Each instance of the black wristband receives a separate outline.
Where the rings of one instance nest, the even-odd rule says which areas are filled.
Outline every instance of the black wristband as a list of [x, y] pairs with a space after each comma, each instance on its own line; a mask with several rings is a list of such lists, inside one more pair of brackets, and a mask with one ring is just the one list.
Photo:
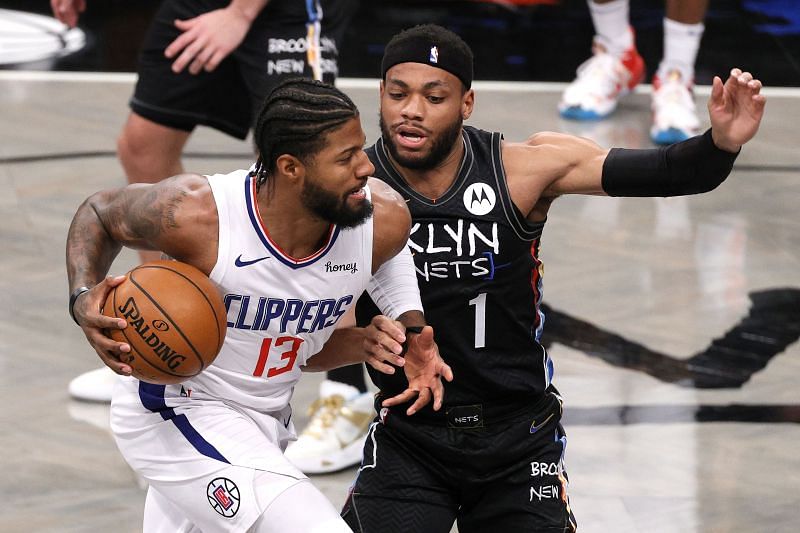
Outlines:
[[719, 148], [714, 144], [710, 129], [703, 134], [675, 144], [657, 149], [627, 149], [617, 148], [611, 149], [603, 164], [602, 177], [602, 188], [610, 196], [648, 197], [661, 196], [665, 197], [695, 194], [711, 191], [722, 183], [728, 176], [738, 155]]
[[90, 290], [91, 289], [85, 286], [81, 286], [76, 289], [70, 294], [68, 306], [68, 310], [71, 317], [76, 324], [80, 325], [77, 320], [74, 314], [74, 305], [78, 297], [82, 294]]

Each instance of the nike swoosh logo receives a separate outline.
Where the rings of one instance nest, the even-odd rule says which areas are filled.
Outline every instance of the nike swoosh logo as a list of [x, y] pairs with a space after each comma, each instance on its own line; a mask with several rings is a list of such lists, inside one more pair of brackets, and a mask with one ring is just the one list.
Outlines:
[[551, 413], [544, 421], [537, 425], [536, 424], [536, 420], [533, 421], [530, 427], [530, 432], [531, 434], [535, 433], [545, 425], [547, 424], [547, 423], [554, 415]]
[[252, 260], [242, 260], [242, 254], [235, 259], [235, 267], [243, 267], [251, 265], [270, 258], [270, 256], [266, 256], [261, 258], [259, 258]]
[[283, 423], [286, 429], [287, 428], [288, 430], [288, 426], [291, 420], [291, 413], [289, 416]]

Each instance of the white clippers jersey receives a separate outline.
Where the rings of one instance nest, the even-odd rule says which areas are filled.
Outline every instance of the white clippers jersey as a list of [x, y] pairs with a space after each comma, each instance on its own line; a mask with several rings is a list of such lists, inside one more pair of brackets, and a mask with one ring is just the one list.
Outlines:
[[242, 170], [225, 175], [208, 176], [219, 214], [219, 247], [217, 261], [209, 277], [221, 288], [227, 312], [227, 334], [221, 351], [211, 367], [182, 385], [198, 393], [237, 403], [263, 412], [276, 411], [288, 405], [295, 384], [301, 376], [301, 366], [322, 348], [346, 310], [354, 304], [367, 286], [372, 270], [373, 226], [371, 218], [355, 228], [343, 229], [332, 226], [326, 244], [311, 256], [300, 259], [289, 257], [272, 241], [261, 221], [256, 200], [255, 179], [248, 176], [248, 171]]

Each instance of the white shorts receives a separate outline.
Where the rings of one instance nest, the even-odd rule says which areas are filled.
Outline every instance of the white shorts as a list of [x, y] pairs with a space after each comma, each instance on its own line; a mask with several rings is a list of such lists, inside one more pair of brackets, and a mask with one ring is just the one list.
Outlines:
[[[142, 383], [132, 378], [123, 378], [115, 388], [111, 408], [111, 425], [118, 447], [129, 465], [191, 522], [203, 531], [245, 531], [259, 518], [277, 496], [299, 482], [307, 478], [283, 456], [283, 448], [295, 438], [290, 406], [277, 413], [265, 414], [218, 400], [192, 396], [181, 396], [181, 386], [159, 386]], [[254, 482], [257, 475], [260, 483]]]

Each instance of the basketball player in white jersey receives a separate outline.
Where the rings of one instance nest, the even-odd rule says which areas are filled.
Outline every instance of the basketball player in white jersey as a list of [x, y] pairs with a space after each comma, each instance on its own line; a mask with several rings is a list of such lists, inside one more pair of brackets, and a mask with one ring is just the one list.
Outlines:
[[[259, 158], [254, 170], [212, 176], [180, 175], [153, 185], [135, 185], [94, 194], [77, 210], [67, 238], [67, 267], [71, 292], [70, 311], [101, 358], [114, 372], [129, 376], [128, 345], [111, 340], [103, 330], [124, 327], [125, 322], [102, 316], [99, 310], [110, 289], [125, 278], [103, 278], [121, 246], [156, 250], [201, 269], [219, 286], [226, 305], [228, 328], [223, 348], [214, 363], [196, 377], [178, 385], [153, 385], [128, 377], [118, 384], [112, 400], [111, 424], [118, 446], [129, 465], [149, 482], [144, 519], [144, 531], [256, 531], [350, 531], [326, 498], [281, 453], [294, 434], [289, 400], [303, 369], [325, 370], [364, 361], [386, 371], [388, 362], [403, 365], [411, 384], [404, 396], [418, 395], [417, 403], [441, 405], [441, 376], [452, 380], [452, 373], [439, 357], [429, 326], [409, 338], [405, 360], [399, 356], [406, 326], [424, 327], [414, 269], [406, 245], [411, 219], [403, 200], [381, 181], [367, 178], [375, 170], [363, 150], [365, 139], [356, 107], [345, 94], [321, 82], [297, 79], [281, 84], [267, 97], [254, 129]], [[379, 317], [380, 327], [335, 329], [368, 285], [388, 316]]]

